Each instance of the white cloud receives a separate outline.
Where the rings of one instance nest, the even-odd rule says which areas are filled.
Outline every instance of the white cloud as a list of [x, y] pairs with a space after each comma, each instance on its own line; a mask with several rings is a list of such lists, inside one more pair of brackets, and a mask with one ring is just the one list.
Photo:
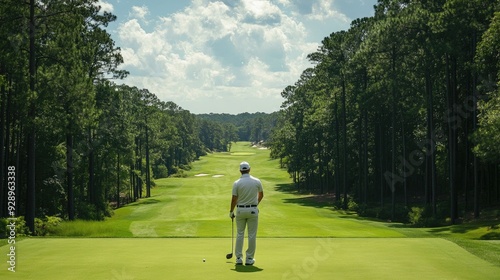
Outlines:
[[147, 16], [150, 14], [148, 7], [144, 6], [138, 7], [140, 6], [134, 6], [133, 5], [132, 10], [129, 15], [131, 18], [135, 18], [140, 19], [147, 23], [148, 21], [146, 17]]
[[276, 6], [267, 0], [242, 0], [242, 9], [246, 14], [248, 16], [260, 22], [269, 21], [273, 22], [278, 21], [281, 14], [281, 10]]
[[175, 14], [169, 19], [164, 21], [168, 22], [169, 25], [165, 25], [164, 28], [171, 28], [174, 34], [186, 36], [194, 43], [203, 44], [210, 40], [224, 37], [225, 36], [234, 32], [237, 27], [236, 19], [232, 17], [228, 14], [230, 8], [221, 2], [211, 2], [207, 4], [192, 5], [184, 11]]
[[337, 19], [346, 23], [350, 23], [350, 19], [345, 15], [333, 9], [333, 0], [318, 0], [318, 2], [314, 3], [312, 7], [312, 12], [308, 17], [308, 18], [320, 21], [326, 20], [328, 19], [333, 18]]
[[[291, 12], [292, 5], [289, 0], [249, 0], [216, 2], [209, 0], [193, 0], [189, 6], [173, 14], [151, 17], [151, 11], [145, 6], [131, 8], [129, 19], [121, 23], [117, 31], [125, 62], [123, 67], [131, 72], [125, 83], [148, 89], [164, 101], [172, 101], [193, 112], [225, 112], [230, 113], [264, 111], [269, 112], [278, 110], [282, 100], [279, 93], [288, 85], [295, 83], [304, 69], [310, 66], [306, 56], [315, 50], [321, 42], [308, 42], [308, 33], [312, 23], [303, 24], [307, 16], [317, 16], [316, 20], [337, 15], [325, 8], [331, 6], [331, 0], [323, 0], [314, 6], [312, 15], [297, 17]], [[252, 96], [252, 101], [238, 102], [239, 98]]]
[[105, 11], [108, 12], [113, 12], [114, 8], [113, 5], [105, 1], [101, 0], [99, 0], [96, 4], [97, 6], [101, 6], [101, 12]]
[[142, 64], [139, 58], [136, 54], [134, 50], [131, 48], [122, 48], [121, 51], [121, 53], [124, 59], [124, 63], [123, 67], [127, 68], [128, 66], [132, 66], [138, 68], [143, 68]]
[[276, 2], [282, 5], [286, 6], [290, 5], [290, 1], [288, 0], [276, 0]]

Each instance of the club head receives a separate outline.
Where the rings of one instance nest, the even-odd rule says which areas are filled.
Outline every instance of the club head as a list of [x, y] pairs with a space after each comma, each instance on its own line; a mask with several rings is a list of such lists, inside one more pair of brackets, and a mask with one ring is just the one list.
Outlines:
[[226, 255], [226, 259], [231, 259], [233, 255], [233, 253], [228, 254]]

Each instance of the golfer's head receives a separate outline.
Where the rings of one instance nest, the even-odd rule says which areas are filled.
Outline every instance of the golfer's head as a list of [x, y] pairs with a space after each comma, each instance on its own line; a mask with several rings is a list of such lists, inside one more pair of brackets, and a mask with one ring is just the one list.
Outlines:
[[240, 163], [240, 172], [243, 173], [249, 173], [250, 169], [250, 166], [248, 162], [245, 161]]

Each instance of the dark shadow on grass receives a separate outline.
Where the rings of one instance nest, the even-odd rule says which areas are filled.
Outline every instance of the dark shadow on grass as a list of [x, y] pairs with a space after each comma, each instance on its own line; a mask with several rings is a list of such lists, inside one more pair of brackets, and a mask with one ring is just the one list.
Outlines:
[[142, 200], [139, 200], [138, 202], [127, 205], [128, 206], [133, 207], [143, 205], [151, 204], [155, 204], [161, 202], [160, 200], [154, 199], [146, 199]]
[[303, 206], [313, 207], [318, 208], [333, 207], [334, 205], [334, 201], [333, 196], [328, 194], [323, 194], [325, 195], [313, 195], [305, 197], [293, 198], [288, 198], [283, 200], [284, 203], [290, 203], [297, 204]]
[[435, 233], [439, 233], [449, 231], [452, 233], [462, 234], [485, 227], [488, 231], [492, 231], [482, 236], [481, 239], [492, 240], [496, 240], [500, 239], [500, 232], [496, 231], [499, 227], [498, 223], [495, 219], [495, 221], [473, 221], [468, 223], [458, 224], [441, 227], [434, 228], [430, 229], [430, 232]]
[[[297, 184], [291, 183], [286, 184], [277, 184], [274, 190], [284, 193], [295, 195], [295, 197], [283, 199], [283, 203], [291, 203], [309, 207], [320, 208], [328, 208], [340, 214], [339, 218], [351, 219], [384, 223], [387, 227], [404, 229], [407, 228], [419, 228], [414, 225], [397, 222], [392, 222], [388, 220], [372, 217], [360, 216], [355, 212], [342, 210], [335, 207], [335, 194], [317, 194], [303, 193], [297, 188]], [[462, 234], [485, 227], [489, 232], [479, 237], [480, 240], [500, 240], [499, 224], [500, 216], [499, 210], [495, 209], [481, 212], [482, 218], [478, 220], [463, 219], [457, 220], [457, 224], [451, 225], [447, 222], [438, 220], [436, 225], [429, 225], [420, 228], [426, 228], [428, 233], [437, 235]]]
[[479, 237], [478, 239], [483, 240], [500, 240], [500, 233], [498, 230], [500, 226], [496, 220], [492, 221], [473, 221], [465, 223], [452, 225], [440, 226], [433, 227], [429, 226], [425, 227], [413, 226], [415, 225], [397, 223], [391, 224], [387, 224], [388, 227], [397, 228], [419, 228], [426, 229], [429, 233], [438, 235], [439, 236], [443, 236], [455, 234], [465, 234], [471, 231], [476, 230], [480, 228], [485, 228], [489, 232]]
[[291, 183], [289, 184], [278, 184], [275, 189], [281, 192], [288, 193], [296, 195], [301, 197], [289, 198], [283, 199], [283, 203], [290, 203], [297, 204], [303, 206], [318, 208], [329, 208], [334, 211], [340, 214], [338, 217], [340, 218], [353, 219], [365, 221], [386, 222], [376, 218], [358, 216], [356, 212], [352, 211], [345, 210], [339, 209], [335, 207], [335, 194], [328, 193], [324, 194], [307, 194], [298, 192], [295, 184]]
[[352, 219], [363, 221], [369, 221], [373, 222], [386, 223], [388, 227], [403, 228], [407, 227], [406, 225], [399, 223], [392, 223], [385, 220], [373, 217], [370, 217], [358, 216], [356, 212], [351, 212], [342, 210], [336, 210], [340, 213], [344, 211], [343, 215], [340, 215], [339, 218]]
[[287, 184], [277, 184], [277, 187], [275, 188], [277, 191], [289, 193], [295, 193], [297, 192], [297, 188], [295, 184], [293, 183], [289, 183]]
[[291, 203], [300, 205], [305, 206], [319, 208], [329, 207], [333, 207], [335, 199], [334, 198], [334, 194], [321, 194], [301, 193], [297, 188], [296, 184], [292, 183], [286, 184], [277, 184], [275, 190], [281, 192], [296, 195], [301, 197], [283, 199], [283, 203]]
[[231, 270], [242, 273], [248, 273], [259, 272], [263, 271], [263, 269], [258, 267], [254, 265], [250, 266], [246, 265], [235, 265], [234, 269], [231, 269]]
[[481, 240], [500, 240], [500, 232], [490, 232], [485, 234], [480, 237]]

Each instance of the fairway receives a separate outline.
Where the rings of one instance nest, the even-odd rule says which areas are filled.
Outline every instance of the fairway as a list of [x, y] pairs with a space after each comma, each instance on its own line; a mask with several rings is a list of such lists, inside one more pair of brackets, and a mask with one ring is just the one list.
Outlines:
[[[0, 254], [5, 260], [0, 271], [0, 279], [236, 279], [498, 279], [500, 266], [484, 260], [448, 240], [439, 238], [425, 230], [402, 228], [395, 224], [378, 222], [358, 218], [353, 214], [334, 211], [329, 207], [312, 203], [310, 196], [289, 193], [291, 180], [286, 172], [279, 168], [277, 161], [269, 159], [269, 151], [250, 147], [249, 143], [236, 143], [230, 153], [213, 153], [194, 163], [186, 178], [172, 178], [156, 180], [157, 187], [152, 190], [152, 196], [117, 210], [112, 218], [102, 222], [83, 221], [65, 222], [59, 227], [59, 237], [41, 238], [27, 238], [16, 242], [16, 273], [9, 272], [7, 261], [8, 246], [0, 247]], [[252, 165], [252, 174], [263, 181], [265, 196], [259, 208], [261, 212], [257, 243], [256, 264], [252, 267], [234, 265], [234, 259], [226, 260], [225, 255], [231, 252], [231, 221], [228, 216], [232, 182], [239, 177], [238, 164], [245, 159]], [[497, 241], [489, 241], [497, 249], [500, 245]]]

